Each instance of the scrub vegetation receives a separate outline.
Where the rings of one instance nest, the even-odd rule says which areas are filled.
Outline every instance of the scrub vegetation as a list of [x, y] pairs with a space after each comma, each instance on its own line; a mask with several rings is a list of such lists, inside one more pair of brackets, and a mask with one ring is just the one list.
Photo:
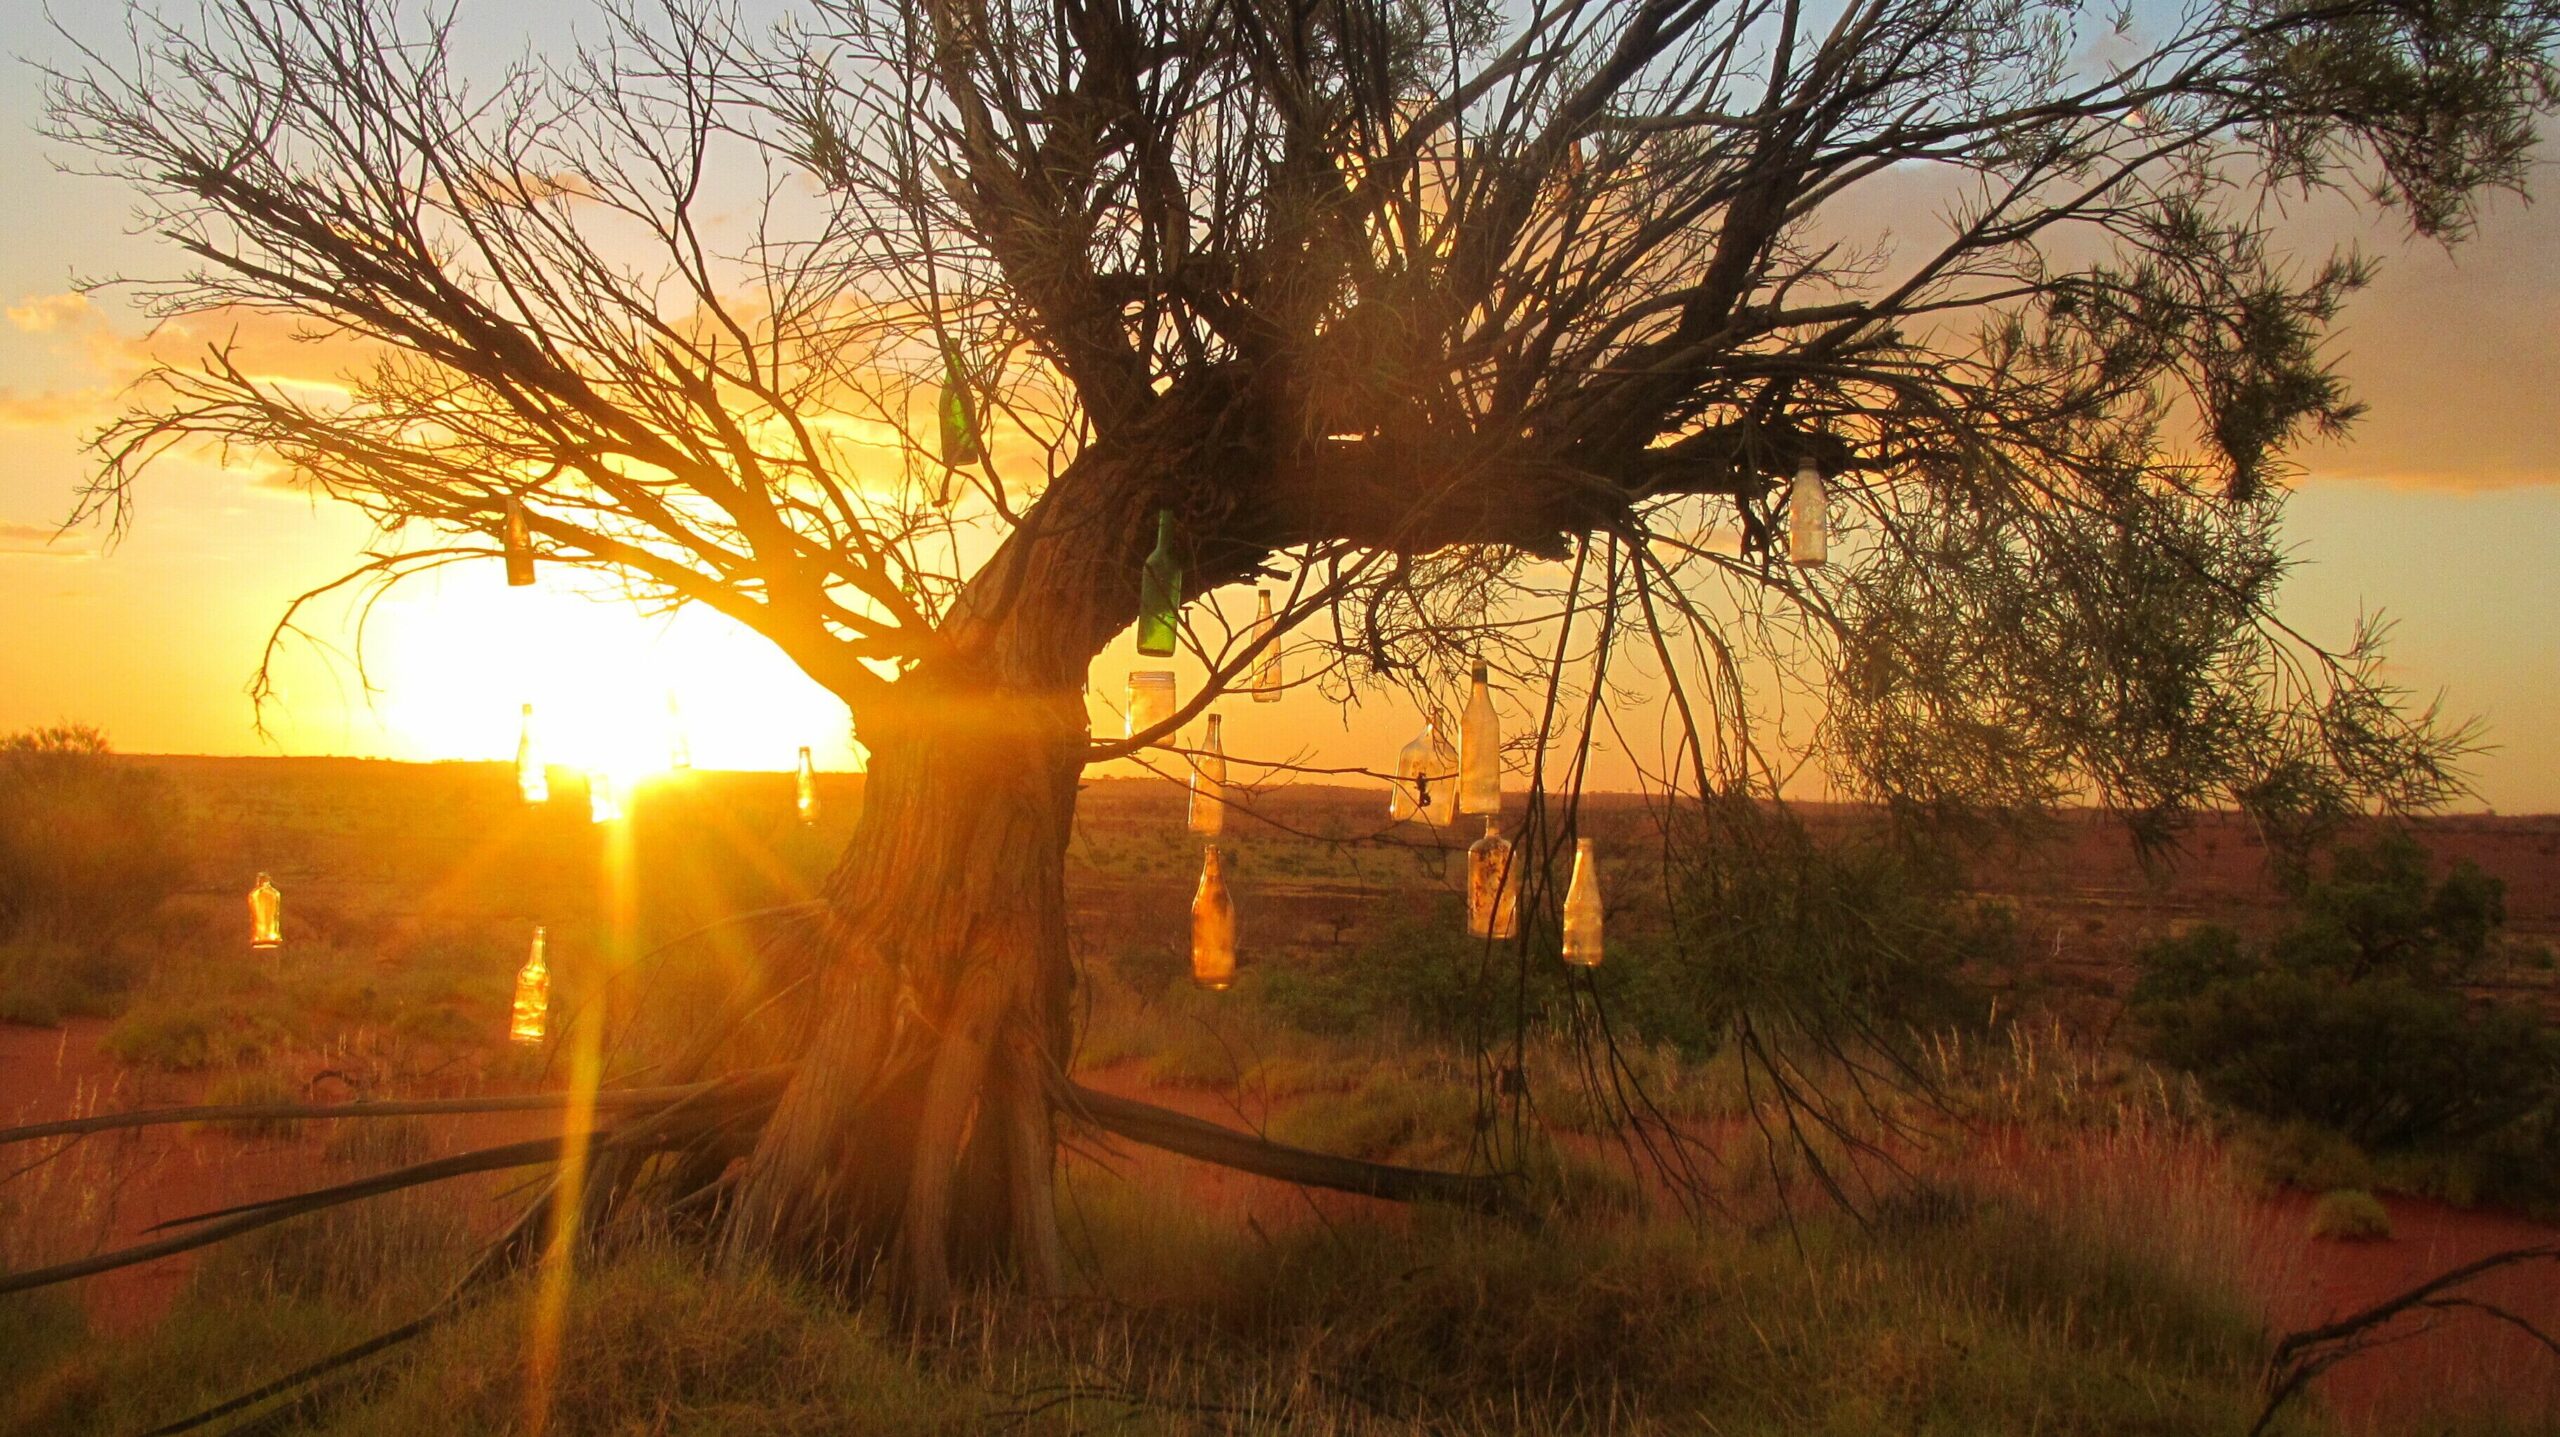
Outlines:
[[[528, 1271], [358, 1376], [309, 1412], [309, 1431], [356, 1434], [530, 1430], [540, 1400], [551, 1432], [840, 1432], [1088, 1431], [1389, 1432], [2241, 1431], [2258, 1417], [2280, 1294], [2331, 1237], [2389, 1245], [2389, 1211], [2365, 1191], [2391, 1168], [2334, 1129], [2267, 1123], [2139, 1048], [2060, 1025], [2030, 976], [2051, 915], [1843, 833], [1806, 834], [1793, 880], [1724, 899], [1808, 946], [1750, 954], [1752, 1004], [1718, 1009], [1652, 975], [1677, 924], [1631, 907], [1599, 989], [1625, 1034], [1620, 1063], [1712, 1179], [1713, 1205], [1695, 1208], [1636, 1161], [1568, 1021], [1531, 1021], [1515, 1057], [1531, 1111], [1511, 1218], [1226, 1183], [1179, 1159], [1115, 1145], [1080, 1146], [1061, 1178], [1071, 1285], [1052, 1301], [978, 1289], [933, 1325], [765, 1266], [721, 1266], [675, 1230], [627, 1235], [569, 1267]], [[135, 977], [105, 1018], [15, 1032], [95, 1043], [131, 1106], [520, 1091], [561, 1081], [553, 1055], [503, 1045], [508, 978], [535, 917], [552, 923], [564, 1015], [606, 991], [602, 931], [576, 897], [596, 835], [579, 815], [515, 814], [498, 770], [122, 760], [155, 768], [196, 824], [178, 890], [128, 932]], [[1112, 860], [1080, 871], [1082, 1078], [1295, 1145], [1387, 1163], [1463, 1167], [1480, 1138], [1480, 1071], [1461, 1021], [1472, 954], [1433, 864], [1271, 832], [1238, 834], [1252, 958], [1230, 992], [1196, 990], [1150, 914], [1178, 914], [1184, 871]], [[503, 1174], [447, 1196], [401, 1194], [280, 1224], [197, 1256], [173, 1291], [57, 1288], [0, 1298], [0, 1432], [122, 1435], [185, 1415], [429, 1311], [506, 1211]], [[1907, 1006], [1914, 1080], [1812, 1144], [1763, 1132], [1784, 1114], [1735, 1051], [1747, 1017], [1779, 1043], [1826, 1011], [1801, 989], [1840, 962], [1827, 913], [1874, 913], [1900, 959], [1863, 971]], [[786, 778], [700, 774], [643, 791], [632, 862], [657, 877], [641, 946], [699, 928], [697, 905], [787, 905], [824, 847], [795, 832]], [[97, 1249], [164, 1160], [100, 1134], [0, 1184], [0, 1268], [23, 1269]], [[478, 1144], [452, 1118], [202, 1123], [167, 1140], [291, 1165], [262, 1190], [347, 1180]], [[2542, 1398], [2447, 1382], [2389, 1408], [2381, 1430], [2502, 1433], [2560, 1414]], [[2316, 883], [2237, 923], [2278, 936], [2329, 921], [2341, 870], [2406, 897], [2405, 852], [2344, 849]], [[282, 848], [289, 940], [274, 957], [249, 953], [239, 893], [198, 892], [250, 854]], [[2427, 866], [2417, 910], [2509, 972], [2508, 938], [2458, 918], [2486, 888], [2462, 868]], [[1094, 846], [1160, 819], [1156, 789], [1132, 783], [1090, 796]], [[751, 950], [695, 941], [631, 965], [676, 993]], [[2283, 1152], [2321, 1195], [2307, 1219], [2270, 1204]], [[2353, 1431], [2313, 1393], [2270, 1431]], [[717, 795], [745, 842], [672, 817]], [[1846, 1095], [1856, 1076], [1802, 1048], [1809, 1078]], [[405, 822], [351, 826], [345, 805], [390, 800]], [[1368, 864], [1370, 897], [1320, 902]], [[561, 900], [537, 912], [519, 905], [545, 874]], [[556, 1331], [556, 1369], [534, 1355]]]

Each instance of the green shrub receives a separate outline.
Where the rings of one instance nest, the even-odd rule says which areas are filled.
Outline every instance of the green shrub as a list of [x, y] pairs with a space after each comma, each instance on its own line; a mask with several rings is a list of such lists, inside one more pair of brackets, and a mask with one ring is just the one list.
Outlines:
[[2309, 1230], [2313, 1237], [2341, 1241], [2381, 1241], [2392, 1237], [2393, 1227], [2388, 1210], [2371, 1193], [2357, 1189], [2341, 1189], [2324, 1193], [2316, 1201], [2310, 1213]]
[[1650, 1041], [1668, 1042], [1692, 1060], [1711, 1056], [1746, 1019], [1764, 1035], [1809, 1038], [1814, 1046], [1865, 1047], [1913, 1030], [1945, 1030], [1975, 1020], [1981, 1011], [1962, 981], [1964, 970], [2008, 967], [2016, 958], [2015, 917], [2004, 907], [1959, 902], [1955, 874], [1941, 859], [1868, 832], [1823, 840], [1791, 815], [1738, 801], [1716, 804], [1671, 824], [1670, 915], [1662, 935], [1611, 936], [1608, 962], [1593, 974], [1614, 1026]]
[[[1348, 954], [1261, 969], [1258, 990], [1262, 1002], [1281, 1020], [1310, 1033], [1333, 1036], [1367, 1033], [1388, 1025], [1425, 1038], [1465, 1040], [1497, 1001], [1506, 1005], [1502, 1028], [1509, 1027], [1507, 1004], [1515, 984], [1514, 955], [1508, 944], [1489, 954], [1484, 940], [1469, 937], [1458, 903], [1445, 897], [1418, 914], [1406, 908], [1373, 937]], [[1534, 963], [1529, 985], [1535, 1002], [1562, 993], [1561, 977], [1553, 963]]]
[[257, 1061], [284, 1044], [290, 1032], [279, 1018], [254, 1006], [222, 1001], [192, 1001], [175, 998], [146, 1000], [115, 1022], [100, 1039], [101, 1050], [121, 1063], [168, 1072], [186, 1072]]
[[2292, 922], [2257, 949], [2226, 929], [2206, 926], [2145, 951], [2133, 1006], [2153, 1057], [2195, 1075], [2214, 1099], [2261, 1119], [2331, 1132], [2373, 1155], [2476, 1154], [2465, 1175], [2523, 1197], [2552, 1186], [2550, 1158], [2560, 1146], [2560, 1035], [2523, 1007], [2475, 1003], [2457, 985], [2481, 966], [2504, 918], [2502, 886], [2465, 862], [2431, 885], [2425, 853], [2403, 832], [2337, 851], [2328, 874], [2302, 888]]
[[0, 740], [0, 929], [100, 940], [148, 917], [180, 883], [184, 870], [183, 813], [174, 790], [157, 771], [115, 759], [103, 735], [93, 728], [74, 726], [28, 730]]

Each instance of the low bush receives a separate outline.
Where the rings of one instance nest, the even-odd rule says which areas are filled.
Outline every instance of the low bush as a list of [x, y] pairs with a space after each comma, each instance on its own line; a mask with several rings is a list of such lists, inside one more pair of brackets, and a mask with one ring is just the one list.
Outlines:
[[2483, 965], [2504, 918], [2502, 887], [2466, 862], [2431, 883], [2425, 851], [2403, 832], [2391, 831], [2366, 846], [2339, 849], [2327, 874], [2302, 888], [2292, 920], [2263, 945], [2251, 945], [2228, 929], [2207, 925], [2147, 949], [2132, 1003], [2153, 1057], [2192, 1074], [2222, 1104], [2294, 1130], [2274, 1147], [2302, 1147], [2304, 1128], [2332, 1134], [2375, 1158], [2457, 1159], [2485, 1194], [2529, 1202], [2553, 1196], [2560, 1145], [2560, 1037], [2532, 1010], [2470, 999], [2459, 985]]
[[173, 787], [154, 770], [116, 759], [103, 735], [90, 727], [35, 728], [0, 739], [0, 930], [98, 942], [147, 918], [184, 878], [185, 816]]
[[107, 1029], [100, 1041], [101, 1051], [123, 1064], [166, 1072], [187, 1072], [254, 1062], [281, 1048], [290, 1037], [290, 1028], [268, 1005], [233, 1002], [193, 1002], [176, 999], [157, 999], [139, 1003]]

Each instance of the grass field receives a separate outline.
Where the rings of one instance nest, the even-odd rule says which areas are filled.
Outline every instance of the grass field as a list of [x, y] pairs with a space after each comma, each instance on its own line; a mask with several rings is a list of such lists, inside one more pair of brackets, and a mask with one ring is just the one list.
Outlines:
[[[526, 1337], [542, 1284], [526, 1280], [371, 1370], [311, 1418], [325, 1432], [2241, 1432], [2256, 1415], [2269, 1338], [2480, 1248], [2547, 1229], [2385, 1196], [2284, 1192], [2191, 1087], [2112, 1050], [2103, 1028], [2135, 945], [2203, 914], [2246, 920], [2272, 900], [2232, 824], [2166, 886], [2153, 886], [2100, 830], [2068, 825], [1971, 901], [2015, 913], [2017, 962], [1965, 976], [1977, 1012], [1921, 1036], [1936, 1101], [1896, 1098], [1862, 1119], [1891, 1162], [1763, 1138], [1773, 1108], [1725, 1054], [1640, 1042], [1626, 1056], [1712, 1199], [1691, 1205], [1627, 1156], [1565, 1037], [1533, 1033], [1522, 1054], [1536, 1113], [1519, 1154], [1538, 1219], [1532, 1226], [1295, 1189], [1145, 1151], [1081, 1144], [1062, 1180], [1075, 1289], [1050, 1304], [986, 1299], [922, 1334], [774, 1274], [708, 1270], [678, 1242], [643, 1234], [568, 1277], [559, 1366], [540, 1377]], [[185, 890], [111, 940], [21, 939], [0, 956], [0, 1121], [178, 1102], [465, 1095], [553, 1084], [543, 1056], [504, 1043], [509, 985], [533, 924], [547, 925], [563, 1013], [660, 944], [728, 915], [807, 900], [859, 805], [858, 779], [824, 778], [819, 823], [796, 823], [787, 775], [694, 774], [642, 796], [624, 848], [587, 823], [575, 783], [528, 811], [497, 766], [169, 758], [188, 833]], [[1320, 788], [1277, 793], [1232, 836], [1247, 980], [1217, 996], [1183, 982], [1180, 940], [1195, 856], [1171, 785], [1122, 781], [1089, 788], [1069, 861], [1088, 1082], [1310, 1147], [1399, 1162], [1461, 1164], [1478, 1139], [1476, 1070], [1419, 1008], [1378, 1003], [1457, 914], [1453, 837], [1386, 824], [1373, 795]], [[0, 1431], [123, 1434], [174, 1418], [419, 1313], [508, 1209], [499, 1178], [300, 1220], [205, 1254], [0, 1302]], [[125, 1243], [150, 1222], [542, 1129], [530, 1116], [150, 1130], [24, 1153], [0, 1189], [0, 1266], [23, 1267]], [[2560, 1386], [2527, 1343], [2464, 1329], [2341, 1371], [2276, 1431], [2554, 1431]], [[2520, 933], [2553, 931], [2560, 824], [2508, 819], [2446, 826], [2444, 838], [2509, 878]], [[240, 897], [261, 870], [286, 894], [286, 946], [252, 956]], [[680, 993], [688, 968], [751, 962], [751, 944], [717, 931], [645, 970]], [[1648, 829], [1640, 807], [1598, 802], [1586, 825], [1630, 853]], [[1852, 1182], [1851, 1208], [1824, 1199], [1809, 1166], [1826, 1155]], [[1632, 891], [1611, 922], [1641, 936], [1646, 906]], [[2547, 1002], [2546, 973], [2500, 977]]]

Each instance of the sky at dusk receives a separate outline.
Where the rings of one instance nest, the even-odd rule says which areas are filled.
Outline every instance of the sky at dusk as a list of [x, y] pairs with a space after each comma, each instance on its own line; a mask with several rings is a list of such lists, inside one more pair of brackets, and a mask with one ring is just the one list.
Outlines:
[[[120, 272], [167, 272], [174, 260], [128, 232], [128, 198], [111, 183], [56, 172], [61, 155], [40, 137], [37, 77], [16, 61], [0, 93], [0, 193], [10, 197], [0, 235], [0, 455], [0, 731], [65, 720], [97, 724], [125, 751], [374, 755], [410, 759], [497, 758], [513, 751], [518, 703], [540, 703], [563, 761], [644, 766], [679, 726], [703, 766], [781, 768], [804, 743], [830, 768], [851, 762], [843, 709], [754, 636], [702, 615], [650, 622], [611, 602], [506, 590], [494, 561], [409, 587], [387, 602], [365, 640], [363, 690], [349, 654], [293, 645], [268, 737], [257, 733], [245, 688], [268, 634], [292, 598], [359, 563], [370, 536], [353, 514], [260, 479], [256, 465], [188, 455], [158, 470], [122, 543], [109, 548], [95, 531], [56, 535], [90, 469], [81, 438], [116, 412], [119, 391], [136, 373], [143, 324], [114, 298], [83, 299], [74, 282]], [[2480, 716], [2491, 748], [2472, 765], [2480, 803], [2505, 812], [2560, 810], [2560, 454], [2549, 433], [2560, 370], [2560, 207], [2496, 198], [2472, 242], [2448, 253], [2327, 201], [2303, 207], [2286, 234], [2309, 257], [2349, 240], [2381, 260], [2380, 279], [2352, 302], [2335, 342], [2341, 369], [2371, 411], [2350, 440], [2307, 449], [2287, 528], [2300, 564], [2283, 601], [2286, 618], [2316, 641], [2343, 643], [2361, 612], [2393, 617], [2392, 677], [2455, 714]], [[1263, 747], [1380, 766], [1417, 723], [1404, 699], [1388, 695], [1347, 716], [1312, 692], [1252, 713]], [[62, 60], [36, 0], [0, 0], [0, 53]], [[551, 33], [574, 5], [465, 4], [466, 16], [509, 16], [517, 36]], [[321, 605], [308, 618], [313, 638], [344, 651], [356, 638], [344, 606]], [[1124, 639], [1094, 664], [1095, 686], [1112, 692], [1135, 661]], [[2542, 164], [2542, 189], [2560, 197], [2560, 173]]]

